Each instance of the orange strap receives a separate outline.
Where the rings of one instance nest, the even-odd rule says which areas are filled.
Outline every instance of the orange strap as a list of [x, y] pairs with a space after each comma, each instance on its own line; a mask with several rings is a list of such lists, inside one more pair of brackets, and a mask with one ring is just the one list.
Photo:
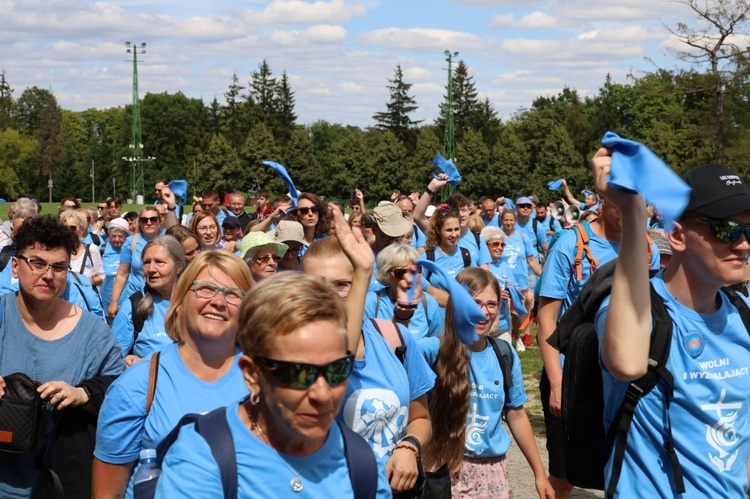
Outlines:
[[519, 326], [519, 330], [524, 330], [529, 324], [533, 322], [537, 322], [536, 320], [536, 316], [534, 312], [534, 308], [532, 306], [532, 308], [529, 312], [521, 325]]

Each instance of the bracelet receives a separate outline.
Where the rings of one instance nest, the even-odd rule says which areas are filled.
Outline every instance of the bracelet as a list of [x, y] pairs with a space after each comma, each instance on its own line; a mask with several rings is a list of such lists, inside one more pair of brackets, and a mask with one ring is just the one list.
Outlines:
[[433, 191], [428, 187], [425, 188], [425, 193], [429, 194], [430, 196], [434, 196], [435, 192]]
[[176, 205], [170, 208], [168, 205], [167, 210], [170, 211], [175, 211], [176, 209]]
[[402, 439], [400, 443], [406, 442], [409, 443], [413, 444], [418, 451], [418, 453], [421, 453], [421, 444], [420, 442], [415, 436], [411, 435], [407, 435]]
[[417, 304], [415, 304], [403, 305], [397, 302], [395, 305], [395, 309], [400, 311], [409, 312], [413, 312], [417, 309]]
[[398, 444], [395, 449], [395, 450], [402, 449], [407, 449], [413, 452], [414, 452], [416, 459], [418, 460], [420, 459], [420, 455], [418, 450], [412, 446], [403, 444]]

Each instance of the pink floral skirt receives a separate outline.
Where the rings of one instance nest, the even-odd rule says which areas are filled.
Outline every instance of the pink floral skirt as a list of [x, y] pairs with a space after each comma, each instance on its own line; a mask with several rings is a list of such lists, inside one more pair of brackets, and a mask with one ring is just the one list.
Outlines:
[[481, 459], [464, 457], [461, 467], [457, 472], [451, 474], [451, 494], [453, 498], [475, 498], [512, 499], [514, 496], [510, 486], [506, 456]]

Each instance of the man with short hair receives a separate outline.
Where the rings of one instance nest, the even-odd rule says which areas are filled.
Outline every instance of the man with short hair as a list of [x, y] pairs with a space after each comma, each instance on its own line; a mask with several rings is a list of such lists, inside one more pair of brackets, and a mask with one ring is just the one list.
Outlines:
[[248, 224], [254, 220], [255, 216], [250, 214], [245, 211], [245, 199], [242, 193], [236, 192], [229, 195], [229, 210], [227, 210], [227, 215], [238, 219], [240, 228], [244, 231]]
[[220, 207], [220, 198], [218, 192], [213, 189], [205, 189], [202, 193], [201, 205], [205, 211], [210, 211], [216, 218], [220, 226], [222, 224], [226, 216], [226, 212]]
[[122, 209], [122, 202], [120, 198], [115, 196], [107, 199], [107, 203], [110, 217], [115, 218], [119, 217]]
[[480, 215], [486, 227], [492, 226], [495, 227], [499, 227], [498, 219], [499, 215], [496, 210], [496, 206], [495, 201], [488, 197], [483, 199], [480, 206], [481, 208], [481, 213]]
[[[672, 250], [672, 257], [667, 267], [649, 280], [646, 255], [642, 249], [646, 243], [645, 224], [647, 216], [645, 199], [633, 191], [611, 188], [607, 181], [612, 159], [610, 150], [600, 149], [592, 160], [597, 191], [622, 213], [622, 240], [610, 297], [603, 302], [595, 321], [599, 341], [604, 393], [604, 424], [608, 429], [630, 383], [647, 372], [652, 324], [650, 283], [663, 302], [672, 322], [672, 335], [666, 367], [673, 380], [673, 390], [668, 390], [663, 379], [648, 393], [639, 399], [628, 434], [616, 495], [620, 497], [746, 497], [748, 493], [748, 457], [750, 449], [750, 337], [738, 310], [722, 287], [742, 282], [750, 251], [750, 189], [738, 175], [722, 165], [706, 165], [689, 170], [683, 178], [692, 189], [688, 206], [667, 236]], [[686, 490], [680, 494], [676, 487], [680, 477], [674, 470], [677, 458]], [[612, 457], [604, 471], [607, 484], [612, 472]], [[673, 454], [668, 453], [666, 442], [671, 442]]]
[[562, 227], [559, 221], [555, 219], [549, 214], [547, 205], [543, 203], [537, 203], [535, 208], [537, 225], [541, 225], [549, 239], [556, 233], [562, 230]]

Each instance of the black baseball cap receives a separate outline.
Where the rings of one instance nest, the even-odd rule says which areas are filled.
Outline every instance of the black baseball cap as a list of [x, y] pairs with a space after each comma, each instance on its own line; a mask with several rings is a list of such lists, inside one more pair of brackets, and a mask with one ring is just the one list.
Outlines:
[[746, 211], [750, 210], [750, 189], [740, 176], [721, 164], [708, 164], [690, 170], [683, 176], [683, 180], [692, 188], [689, 202], [683, 214], [684, 215], [695, 212], [711, 218], [724, 219], [732, 217]]
[[237, 229], [241, 228], [241, 225], [239, 221], [236, 217], [230, 216], [226, 216], [223, 222], [222, 223], [222, 227], [227, 228], [233, 229]]

